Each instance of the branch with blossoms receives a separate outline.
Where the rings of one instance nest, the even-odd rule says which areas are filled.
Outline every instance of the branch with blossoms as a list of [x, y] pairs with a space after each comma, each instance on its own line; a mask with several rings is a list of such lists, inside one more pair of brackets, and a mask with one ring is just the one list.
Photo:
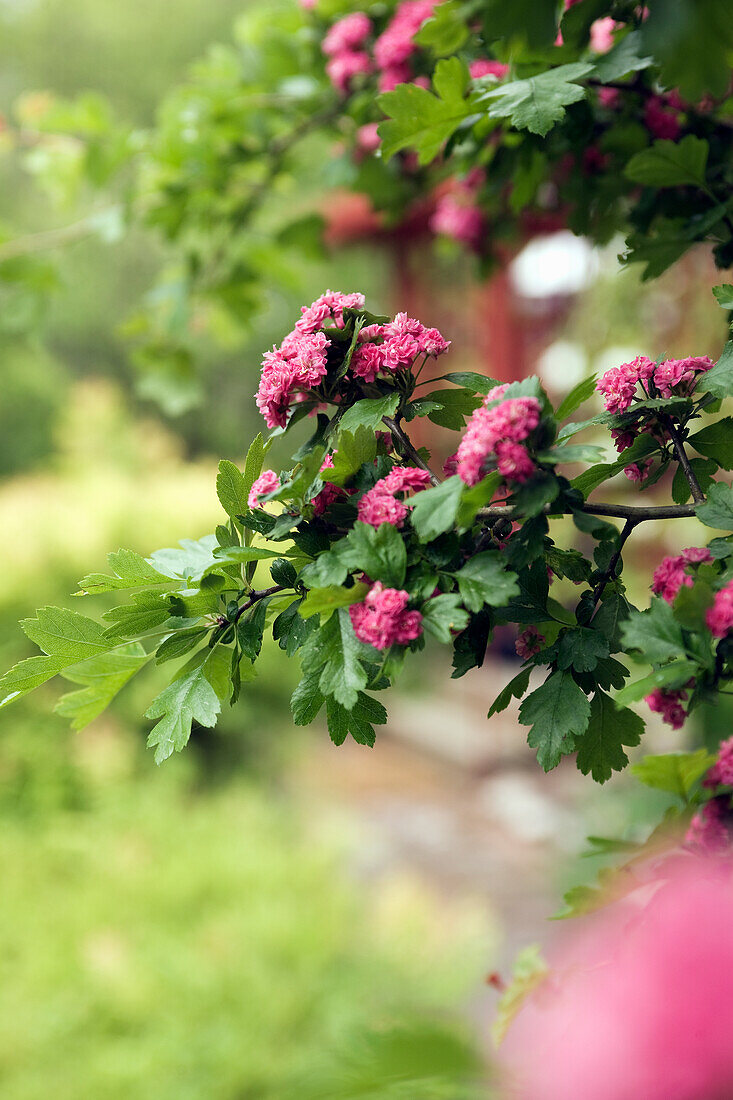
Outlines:
[[[408, 657], [418, 657], [428, 640], [452, 647], [454, 678], [482, 665], [495, 628], [511, 624], [517, 632], [518, 672], [490, 707], [489, 717], [520, 698], [519, 718], [544, 770], [573, 753], [580, 769], [602, 783], [628, 763], [627, 748], [639, 744], [645, 724], [630, 705], [642, 699], [676, 729], [699, 703], [715, 697], [733, 677], [733, 536], [727, 534], [663, 560], [650, 579], [653, 600], [647, 610], [634, 609], [625, 594], [624, 554], [627, 541], [643, 521], [694, 515], [708, 528], [733, 532], [733, 487], [715, 477], [720, 467], [733, 468], [733, 419], [719, 417], [721, 399], [731, 390], [731, 344], [717, 365], [703, 356], [657, 362], [641, 357], [579, 384], [555, 410], [537, 377], [506, 385], [465, 370], [422, 380], [426, 363], [446, 357], [451, 344], [442, 333], [401, 312], [392, 318], [370, 314], [362, 295], [328, 291], [302, 311], [291, 332], [265, 355], [256, 400], [271, 435], [254, 440], [242, 469], [224, 459], [216, 487], [227, 518], [212, 536], [143, 558], [126, 550], [110, 556], [111, 572], [82, 578], [81, 592], [128, 593], [99, 623], [64, 608], [43, 608], [22, 627], [44, 653], [13, 668], [0, 682], [2, 706], [57, 674], [83, 687], [64, 696], [59, 707], [78, 724], [96, 715], [148, 660], [184, 662], [145, 714], [155, 721], [149, 739], [159, 761], [185, 746], [193, 725], [213, 726], [223, 704], [235, 702], [252, 673], [266, 633], [301, 664], [301, 680], [291, 699], [295, 724], [310, 724], [323, 710], [331, 739], [371, 745], [387, 714], [377, 694], [393, 685]], [[640, 494], [670, 473], [674, 504], [596, 504], [594, 490], [621, 473]], [[438, 478], [429, 452], [410, 441], [410, 424], [421, 417], [460, 435]], [[273, 440], [299, 434], [299, 444], [287, 469], [262, 469]], [[569, 545], [555, 540], [553, 520], [570, 516], [578, 536]], [[569, 419], [598, 391], [606, 410], [583, 421]], [[598, 443], [577, 442], [587, 432], [609, 433], [618, 454], [612, 460]], [[640, 679], [632, 678], [625, 658], [652, 666]], [[604, 516], [624, 518], [621, 531]]]

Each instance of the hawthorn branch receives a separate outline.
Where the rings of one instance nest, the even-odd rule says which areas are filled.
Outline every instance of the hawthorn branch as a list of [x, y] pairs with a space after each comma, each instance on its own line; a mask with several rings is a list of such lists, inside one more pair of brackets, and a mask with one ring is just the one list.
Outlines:
[[266, 589], [252, 592], [248, 600], [242, 605], [238, 609], [232, 621], [236, 623], [246, 611], [250, 609], [256, 603], [266, 597], [285, 590], [286, 586], [280, 585], [274, 585]]
[[[637, 522], [684, 518], [690, 518], [696, 516], [696, 505], [629, 506], [601, 503], [586, 503], [574, 507], [564, 506], [546, 505], [543, 510], [544, 514], [552, 516], [571, 514], [576, 511], [610, 518], [631, 519]], [[520, 513], [512, 506], [498, 505], [491, 505], [481, 509], [477, 515], [483, 519], [512, 518], [522, 518]]]
[[670, 437], [677, 458], [689, 485], [693, 498], [697, 505], [704, 502], [705, 498], [685, 450], [682, 438], [670, 418], [665, 417], [665, 428]]
[[405, 431], [400, 426], [396, 419], [384, 417], [383, 421], [388, 428], [404, 457], [408, 457], [417, 466], [429, 474], [432, 485], [436, 486], [442, 483], [440, 480], [418, 453]]
[[606, 586], [615, 576], [616, 569], [621, 557], [622, 551], [626, 541], [640, 521], [632, 518], [627, 518], [620, 534], [616, 549], [611, 558], [606, 569], [601, 576], [593, 591], [593, 600], [594, 606], [598, 604], [604, 591]]

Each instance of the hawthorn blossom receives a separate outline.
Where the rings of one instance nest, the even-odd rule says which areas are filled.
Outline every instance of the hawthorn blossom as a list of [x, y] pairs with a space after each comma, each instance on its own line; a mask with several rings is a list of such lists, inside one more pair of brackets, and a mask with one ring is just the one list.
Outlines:
[[724, 807], [719, 799], [712, 799], [701, 807], [699, 811], [693, 816], [685, 837], [685, 843], [705, 855], [719, 855], [725, 852], [730, 847], [731, 839], [731, 834], [724, 820]]
[[636, 393], [637, 386], [640, 381], [647, 383], [653, 372], [655, 364], [645, 356], [639, 356], [630, 363], [625, 363], [604, 373], [596, 386], [597, 391], [604, 395], [604, 403], [606, 410], [612, 413], [619, 413], [624, 412], [629, 408]]
[[682, 586], [693, 587], [693, 577], [686, 572], [688, 566], [712, 560], [710, 553], [706, 548], [693, 547], [684, 550], [677, 556], [666, 556], [654, 572], [651, 587], [654, 594], [660, 595], [667, 603], [672, 604], [676, 598]]
[[418, 45], [414, 42], [415, 36], [422, 25], [433, 13], [438, 0], [403, 0], [398, 6], [392, 19], [385, 30], [377, 39], [374, 46], [374, 58], [378, 68], [382, 70], [394, 70], [404, 65], [416, 50]]
[[273, 470], [267, 470], [258, 477], [253, 484], [248, 496], [248, 507], [252, 509], [261, 508], [260, 497], [276, 491], [280, 486], [279, 476]]
[[364, 12], [353, 12], [339, 20], [331, 26], [324, 39], [321, 47], [324, 54], [331, 57], [347, 52], [359, 49], [364, 43], [372, 31], [372, 22]]
[[662, 720], [676, 730], [682, 728], [687, 715], [682, 703], [687, 700], [687, 693], [684, 689], [678, 690], [667, 690], [658, 688], [645, 697], [645, 701], [652, 711], [660, 714]]
[[701, 357], [690, 357], [679, 360], [665, 360], [655, 369], [653, 379], [655, 385], [662, 397], [667, 398], [678, 395], [684, 396], [693, 391], [699, 375], [711, 369], [715, 363], [707, 356]]
[[[488, 407], [484, 405], [475, 410], [456, 453], [456, 472], [468, 486], [477, 484], [485, 474], [488, 463], [495, 460], [502, 476], [521, 483], [530, 477], [535, 468], [526, 451], [515, 446], [524, 441], [539, 424], [540, 416], [540, 403], [535, 397], [521, 397], [507, 399]], [[493, 391], [487, 397], [487, 401], [494, 400]]]
[[652, 96], [647, 99], [644, 109], [644, 124], [651, 135], [656, 139], [660, 139], [676, 141], [682, 132], [682, 125], [676, 99], [670, 100], [669, 96]]
[[724, 638], [733, 628], [733, 581], [731, 581], [715, 594], [713, 606], [706, 611], [706, 624], [715, 638]]
[[256, 397], [257, 405], [270, 428], [286, 426], [288, 411], [295, 394], [316, 386], [327, 373], [326, 349], [331, 345], [324, 333], [299, 331], [295, 330], [284, 339], [279, 349], [275, 347], [264, 355], [260, 383]]
[[517, 638], [515, 644], [515, 648], [517, 655], [523, 659], [528, 659], [540, 652], [546, 641], [545, 637], [537, 630], [536, 626], [530, 626], [520, 633]]
[[385, 650], [396, 644], [407, 644], [422, 634], [422, 614], [418, 611], [407, 611], [407, 605], [410, 597], [407, 591], [384, 587], [381, 582], [376, 582], [370, 589], [362, 603], [354, 604], [349, 607], [349, 613], [356, 637], [361, 641], [380, 650]]
[[733, 736], [720, 744], [716, 762], [709, 770], [704, 782], [705, 786], [712, 787], [722, 784], [728, 786], [733, 786]]
[[469, 72], [472, 79], [479, 79], [485, 76], [492, 76], [501, 81], [509, 71], [509, 65], [492, 59], [479, 59], [470, 63], [469, 68]]
[[422, 469], [407, 467], [395, 467], [386, 477], [379, 480], [374, 487], [363, 495], [358, 504], [358, 520], [377, 528], [386, 522], [398, 528], [402, 527], [409, 510], [402, 501], [397, 499], [396, 493], [418, 492], [430, 485], [430, 474]]
[[361, 292], [346, 294], [328, 290], [308, 307], [301, 307], [301, 317], [294, 327], [297, 332], [315, 332], [326, 323], [332, 323], [339, 328], [344, 328], [343, 313], [345, 309], [362, 309], [365, 304], [365, 297]]
[[614, 32], [619, 24], [612, 17], [607, 17], [596, 20], [592, 24], [590, 30], [590, 47], [593, 52], [601, 54], [606, 53], [611, 49], [614, 43]]

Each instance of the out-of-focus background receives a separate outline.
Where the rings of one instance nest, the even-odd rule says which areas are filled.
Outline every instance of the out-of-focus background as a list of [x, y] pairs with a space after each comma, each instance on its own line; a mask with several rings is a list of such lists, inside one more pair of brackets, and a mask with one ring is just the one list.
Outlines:
[[[598, 792], [567, 763], [547, 778], [538, 770], [512, 708], [486, 723], [487, 706], [514, 671], [513, 638], [499, 638], [485, 667], [452, 682], [446, 656], [437, 652], [410, 674], [391, 701], [390, 721], [373, 750], [350, 744], [334, 749], [322, 728], [293, 729], [287, 705], [294, 673], [279, 649], [269, 649], [260, 675], [215, 731], [198, 731], [188, 751], [156, 769], [146, 749], [142, 712], [165, 668], [127, 692], [108, 714], [77, 735], [54, 709], [59, 691], [52, 685], [2, 713], [0, 737], [0, 1093], [4, 1100], [76, 1099], [235, 1100], [417, 1096], [458, 1097], [490, 1053], [488, 1030], [498, 994], [485, 980], [494, 971], [506, 976], [520, 946], [551, 942], [559, 926], [548, 921], [570, 883], [589, 879], [593, 867], [579, 859], [587, 833], [638, 837], [663, 804], [623, 775]], [[84, 239], [62, 252], [57, 293], [15, 296], [4, 286], [0, 312], [0, 667], [30, 653], [16, 621], [43, 604], [68, 601], [81, 574], [104, 566], [106, 552], [126, 545], [142, 553], [211, 531], [220, 518], [214, 485], [217, 457], [240, 458], [258, 425], [253, 398], [262, 350], [290, 328], [300, 307], [328, 287], [364, 291], [376, 312], [405, 308], [453, 339], [452, 364], [506, 377], [538, 370], [554, 395], [627, 357], [716, 353], [724, 335], [706, 256], [694, 254], [649, 288], [618, 267], [614, 247], [600, 254], [566, 234], [533, 241], [501, 276], [479, 284], [469, 262], [449, 253], [426, 262], [422, 251], [353, 241], [293, 273], [288, 290], [273, 296], [248, 340], [208, 352], [203, 405], [173, 419], [139, 396], [120, 323], [145, 291], [160, 260], [150, 237], [132, 236], [114, 248]], [[158, 98], [212, 42], [228, 40], [242, 0], [178, 0], [173, 18], [168, 0], [1, 0], [0, 5], [0, 113], [24, 94], [100, 90], [133, 127], [149, 124]], [[28, 230], [45, 224], [45, 200], [0, 143], [0, 220]], [[633, 585], [640, 600], [655, 562], [668, 548], [660, 531], [642, 529], [635, 540]], [[702, 714], [693, 738], [716, 737], [730, 716]], [[670, 741], [652, 724], [646, 750]], [[695, 541], [677, 527], [674, 546]], [[444, 455], [445, 438], [429, 440]]]

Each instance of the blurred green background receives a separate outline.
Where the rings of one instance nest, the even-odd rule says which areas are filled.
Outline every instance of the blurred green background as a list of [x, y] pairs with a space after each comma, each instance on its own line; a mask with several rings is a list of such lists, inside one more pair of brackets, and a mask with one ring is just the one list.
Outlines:
[[[486, 707], [507, 674], [503, 663], [431, 696], [429, 717], [406, 688], [387, 736], [374, 750], [330, 747], [322, 730], [293, 730], [287, 704], [294, 671], [274, 646], [237, 708], [158, 771], [145, 751], [142, 713], [161, 669], [127, 692], [106, 716], [78, 735], [54, 709], [59, 690], [45, 687], [0, 718], [0, 1096], [5, 1100], [124, 1100], [308, 1100], [485, 1097], [488, 1021], [497, 998], [482, 978], [528, 940], [549, 938], [544, 918], [557, 906], [560, 884], [579, 876], [574, 860], [586, 831], [633, 831], [659, 808], [614, 779], [601, 810], [589, 783], [567, 768], [545, 781], [536, 773], [521, 730], [484, 725]], [[208, 533], [220, 519], [213, 480], [218, 456], [241, 457], [257, 425], [253, 400], [261, 351], [286, 331], [301, 306], [328, 286], [364, 290], [376, 310], [392, 305], [388, 256], [361, 246], [310, 262], [271, 297], [248, 339], [205, 350], [205, 402], [181, 417], [168, 420], [138, 392], [121, 324], [148, 288], [162, 257], [153, 238], [136, 233], [116, 245], [81, 240], [36, 270], [37, 289], [4, 282], [0, 294], [0, 668], [30, 653], [16, 622], [42, 604], [68, 601], [81, 574], [103, 567], [106, 553], [123, 545], [143, 552]], [[102, 91], [132, 128], [150, 123], [159, 99], [214, 42], [227, 39], [243, 0], [179, 0], [173, 14], [169, 0], [0, 0], [0, 114], [23, 94]], [[695, 258], [642, 294], [634, 274], [619, 275], [611, 254], [601, 258], [586, 290], [565, 300], [539, 362], [549, 385], [564, 389], [569, 375], [617, 362], [623, 353], [704, 354], [722, 337], [722, 320], [707, 292], [709, 270]], [[55, 223], [42, 193], [30, 186], [18, 157], [0, 154], [0, 222], [31, 232]], [[453, 299], [472, 277], [465, 264], [444, 256], [429, 293], [440, 304], [441, 273], [450, 272]], [[448, 752], [411, 735], [429, 719], [451, 744]], [[438, 317], [464, 359], [476, 352]], [[412, 678], [424, 694], [425, 669]]]

